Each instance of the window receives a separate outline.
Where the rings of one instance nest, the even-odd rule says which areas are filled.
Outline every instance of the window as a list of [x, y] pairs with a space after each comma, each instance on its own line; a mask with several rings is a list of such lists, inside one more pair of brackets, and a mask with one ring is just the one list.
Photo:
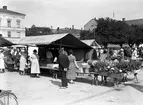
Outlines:
[[10, 27], [11, 27], [11, 20], [9, 18], [7, 21], [7, 26]]
[[20, 20], [15, 21], [17, 22], [17, 27], [20, 28]]
[[17, 35], [19, 38], [21, 33], [19, 31], [18, 33], [17, 31]]
[[11, 37], [11, 33], [12, 32], [8, 31], [8, 37]]

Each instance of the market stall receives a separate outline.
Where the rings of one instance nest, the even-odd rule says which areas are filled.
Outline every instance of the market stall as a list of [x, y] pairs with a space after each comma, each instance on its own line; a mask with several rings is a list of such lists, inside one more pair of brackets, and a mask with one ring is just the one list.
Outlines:
[[[57, 64], [57, 62], [54, 62], [54, 58], [58, 57], [59, 53], [59, 50], [62, 46], [67, 51], [70, 49], [72, 49], [74, 53], [75, 57], [76, 55], [76, 60], [80, 62], [84, 62], [84, 59], [87, 52], [91, 49], [92, 49], [92, 48], [75, 37], [71, 34], [64, 33], [66, 34], [61, 34], [47, 35], [37, 36], [33, 36], [22, 38], [19, 42], [20, 45], [26, 45], [33, 44], [37, 46], [38, 48], [38, 53], [40, 57], [40, 67], [42, 68], [55, 70], [52, 66]], [[52, 60], [50, 61], [48, 60], [49, 56], [48, 57], [47, 54], [48, 52], [48, 56], [49, 54]], [[48, 65], [53, 65], [51, 66]]]

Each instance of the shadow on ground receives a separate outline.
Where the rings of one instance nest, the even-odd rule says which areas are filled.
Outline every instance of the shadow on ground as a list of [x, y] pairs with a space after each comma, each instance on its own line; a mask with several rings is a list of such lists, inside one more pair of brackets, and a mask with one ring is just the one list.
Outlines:
[[126, 86], [130, 86], [143, 93], [143, 86], [138, 84], [125, 84]]
[[[96, 85], [96, 83], [91, 83], [94, 81], [92, 79], [88, 78], [76, 78], [75, 82], [76, 81], [77, 82], [86, 83], [92, 85]], [[107, 80], [107, 83], [103, 83], [100, 81], [99, 80], [98, 85], [109, 87], [113, 87], [114, 86], [114, 82], [112, 81]]]
[[61, 86], [61, 82], [53, 80], [50, 80], [52, 84], [53, 84], [60, 87]]

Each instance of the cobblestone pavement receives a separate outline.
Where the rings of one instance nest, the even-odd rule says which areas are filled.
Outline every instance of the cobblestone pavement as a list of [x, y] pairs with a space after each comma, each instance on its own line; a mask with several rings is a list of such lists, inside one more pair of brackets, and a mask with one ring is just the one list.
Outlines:
[[[61, 83], [59, 79], [52, 79], [51, 77], [45, 76], [41, 76], [41, 78], [31, 78], [28, 76], [22, 76], [17, 73], [18, 72], [11, 72], [1, 73], [0, 76], [0, 88], [3, 89], [8, 90], [12, 90], [16, 95], [18, 97], [19, 105], [96, 105], [142, 105], [143, 103], [142, 96], [143, 98], [143, 72], [142, 70], [139, 74], [139, 79], [140, 83], [135, 83], [132, 81], [127, 82], [125, 85], [121, 84], [118, 90], [114, 88], [112, 87], [114, 86], [97, 86], [89, 84], [92, 83], [89, 81], [84, 83], [84, 79], [74, 83], [76, 84], [69, 84], [69, 87], [66, 89], [60, 89], [59, 87]], [[133, 76], [129, 76], [129, 78], [133, 78]]]

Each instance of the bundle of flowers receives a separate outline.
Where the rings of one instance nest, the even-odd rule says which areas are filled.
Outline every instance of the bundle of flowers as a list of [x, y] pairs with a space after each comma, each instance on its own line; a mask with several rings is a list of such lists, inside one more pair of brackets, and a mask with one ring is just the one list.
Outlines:
[[128, 71], [132, 72], [132, 71], [140, 69], [141, 65], [141, 62], [140, 61], [132, 60], [128, 62], [124, 61], [117, 63], [116, 66], [119, 70], [122, 70], [122, 72], [128, 72]]
[[117, 63], [116, 66], [121, 72], [122, 69], [122, 72], [126, 72], [129, 71], [130, 67], [129, 69], [129, 62], [122, 61], [122, 62]]
[[142, 61], [132, 60], [129, 62], [129, 66], [128, 70], [134, 72], [132, 71], [140, 69], [142, 63], [140, 62]]
[[98, 70], [98, 72], [104, 71], [108, 70], [107, 69], [108, 64], [104, 62], [98, 61], [94, 66], [95, 70]]

